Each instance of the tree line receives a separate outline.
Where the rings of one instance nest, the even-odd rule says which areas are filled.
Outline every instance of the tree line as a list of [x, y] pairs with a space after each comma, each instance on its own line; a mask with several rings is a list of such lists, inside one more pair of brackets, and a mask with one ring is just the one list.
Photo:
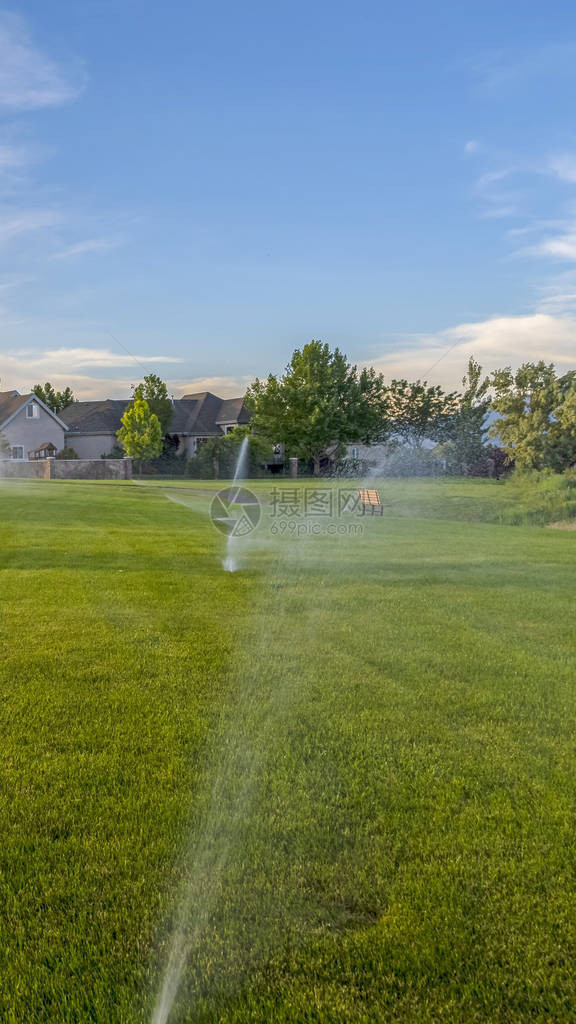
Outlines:
[[460, 391], [447, 391], [426, 381], [397, 379], [387, 382], [382, 374], [352, 366], [337, 348], [333, 353], [325, 343], [313, 341], [294, 353], [283, 375], [255, 381], [248, 390], [245, 401], [252, 413], [251, 430], [283, 444], [288, 452], [310, 463], [317, 475], [325, 448], [336, 443], [343, 450], [352, 443], [385, 445], [391, 454], [400, 447], [420, 452], [426, 440], [434, 443], [446, 473], [486, 473], [488, 465], [561, 472], [576, 463], [576, 370], [559, 375], [552, 363], [525, 363], [514, 373], [510, 367], [485, 375], [476, 359], [470, 357]]
[[[192, 461], [199, 475], [212, 475], [216, 463], [227, 472], [241, 438], [250, 434], [253, 464], [266, 461], [275, 446], [281, 446], [287, 457], [296, 457], [317, 476], [327, 449], [331, 449], [333, 462], [344, 459], [348, 445], [383, 445], [392, 456], [396, 452], [421, 453], [427, 441], [435, 445], [434, 456], [446, 473], [486, 475], [487, 466], [512, 467], [560, 472], [576, 463], [576, 369], [559, 375], [553, 363], [527, 362], [514, 372], [509, 366], [486, 375], [474, 357], [470, 357], [460, 390], [447, 391], [424, 380], [386, 379], [380, 372], [352, 365], [337, 347], [333, 352], [327, 344], [314, 340], [294, 352], [283, 374], [255, 380], [244, 398], [252, 417], [247, 427], [238, 427], [226, 436], [211, 438]], [[165, 383], [153, 373], [133, 388], [132, 399], [124, 413], [117, 439], [122, 451], [141, 463], [165, 456], [168, 461], [176, 456], [169, 429], [173, 408]], [[59, 415], [75, 399], [70, 387], [58, 392], [48, 383], [34, 387], [34, 393]]]

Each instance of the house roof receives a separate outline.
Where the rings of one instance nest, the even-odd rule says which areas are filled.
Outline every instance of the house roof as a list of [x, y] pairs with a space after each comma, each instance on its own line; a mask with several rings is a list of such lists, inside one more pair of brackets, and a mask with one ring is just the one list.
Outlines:
[[182, 403], [199, 403], [192, 420], [195, 426], [194, 433], [217, 433], [215, 427], [220, 425], [233, 423], [244, 424], [249, 422], [250, 414], [244, 404], [244, 396], [228, 399], [223, 399], [209, 392], [184, 395], [180, 401]]
[[0, 392], [0, 428], [8, 420], [23, 406], [29, 401], [30, 395], [20, 395], [15, 391]]
[[216, 423], [227, 423], [236, 422], [240, 424], [245, 424], [249, 422], [251, 415], [244, 403], [244, 397], [228, 399], [222, 401], [218, 417]]
[[[173, 416], [168, 428], [168, 433], [188, 435], [208, 436], [220, 433], [219, 426], [226, 423], [248, 423], [250, 416], [244, 405], [244, 398], [223, 399], [209, 392], [203, 392], [184, 396], [173, 403]], [[124, 400], [107, 400], [96, 402], [75, 402], [62, 413], [68, 424], [69, 433], [116, 433], [121, 425], [121, 418], [130, 401]]]
[[217, 414], [222, 403], [222, 399], [209, 392], [186, 395], [174, 402], [174, 412], [173, 419], [169, 427], [170, 432], [200, 435], [208, 435], [218, 433], [216, 421]]
[[126, 407], [130, 403], [126, 400], [108, 400], [89, 402], [74, 402], [64, 410], [62, 414], [67, 424], [68, 432], [104, 433], [108, 434], [115, 433], [121, 427], [121, 418]]

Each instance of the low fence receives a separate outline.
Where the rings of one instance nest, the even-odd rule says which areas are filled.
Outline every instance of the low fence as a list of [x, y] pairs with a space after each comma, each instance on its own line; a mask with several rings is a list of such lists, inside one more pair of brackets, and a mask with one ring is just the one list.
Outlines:
[[24, 461], [8, 460], [0, 461], [0, 478], [35, 479], [123, 480], [132, 478], [132, 459], [128, 458], [118, 459], [106, 459], [86, 460], [82, 459], [60, 460], [52, 458], [34, 461]]

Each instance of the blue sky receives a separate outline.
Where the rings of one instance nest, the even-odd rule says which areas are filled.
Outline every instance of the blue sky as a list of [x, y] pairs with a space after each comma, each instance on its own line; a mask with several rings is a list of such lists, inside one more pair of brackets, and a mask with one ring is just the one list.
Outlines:
[[453, 386], [473, 352], [487, 368], [542, 357], [573, 366], [576, 354], [576, 11], [572, 3], [378, 2], [207, 3], [137, 0], [36, 0], [0, 13], [0, 369], [2, 386], [26, 390], [39, 379], [71, 384], [81, 397], [121, 396], [145, 371], [123, 350], [166, 378], [174, 394], [206, 387], [232, 395], [255, 376], [282, 369], [294, 348], [315, 337], [341, 347], [353, 361]]

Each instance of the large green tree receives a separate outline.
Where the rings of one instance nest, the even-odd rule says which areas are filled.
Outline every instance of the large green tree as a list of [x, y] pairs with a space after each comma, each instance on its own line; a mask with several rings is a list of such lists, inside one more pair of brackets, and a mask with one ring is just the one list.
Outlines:
[[469, 467], [483, 458], [487, 454], [486, 435], [486, 420], [490, 405], [490, 378], [483, 375], [482, 367], [474, 358], [470, 356], [466, 374], [462, 379], [463, 393], [459, 396], [457, 410], [450, 419], [445, 430], [449, 439], [443, 447], [443, 452], [451, 472], [465, 473]]
[[160, 422], [163, 436], [168, 429], [173, 415], [173, 404], [168, 394], [165, 382], [157, 374], [148, 374], [141, 383], [132, 387], [133, 399], [142, 399], [146, 401], [151, 413], [155, 414]]
[[455, 392], [447, 393], [439, 386], [431, 386], [425, 381], [410, 382], [404, 379], [393, 379], [389, 388], [389, 413], [394, 435], [405, 444], [414, 449], [421, 449], [425, 438], [440, 442], [448, 437], [451, 420], [458, 409], [458, 397]]
[[122, 416], [122, 425], [116, 435], [126, 454], [139, 462], [140, 466], [143, 460], [152, 459], [158, 457], [162, 450], [162, 427], [157, 415], [151, 411], [146, 400], [136, 396]]
[[66, 387], [63, 391], [56, 391], [49, 381], [43, 385], [38, 384], [34, 386], [32, 390], [35, 395], [57, 415], [61, 412], [75, 401], [74, 395], [70, 387]]
[[576, 462], [576, 370], [571, 370], [561, 376], [557, 374], [554, 365], [540, 361], [536, 363], [525, 363], [514, 373], [509, 366], [493, 373], [491, 381], [494, 393], [491, 405], [497, 416], [490, 428], [490, 435], [499, 439], [509, 458], [514, 459], [516, 466], [522, 469], [552, 469], [560, 472]]
[[314, 340], [295, 352], [282, 377], [270, 374], [266, 381], [256, 380], [248, 390], [245, 401], [252, 414], [251, 429], [274, 443], [284, 443], [288, 455], [312, 462], [315, 476], [319, 474], [322, 453], [332, 442], [345, 443], [358, 442], [368, 444], [385, 436], [389, 429], [387, 416], [388, 400], [383, 377], [371, 369], [360, 370], [348, 363], [345, 355], [337, 349], [332, 352], [327, 344]]

